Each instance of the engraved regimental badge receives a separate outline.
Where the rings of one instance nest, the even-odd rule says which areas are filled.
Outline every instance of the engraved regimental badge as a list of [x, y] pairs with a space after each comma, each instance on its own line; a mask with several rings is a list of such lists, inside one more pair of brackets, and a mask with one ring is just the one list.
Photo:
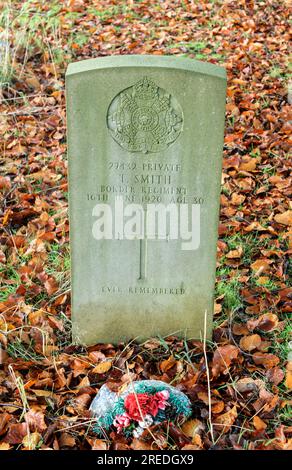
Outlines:
[[183, 121], [183, 116], [181, 108], [177, 100], [163, 89], [157, 86], [153, 81], [146, 77], [144, 77], [134, 85], [122, 91], [114, 98], [109, 107], [107, 117], [107, 125], [113, 139], [124, 149], [130, 152], [135, 152], [152, 153], [164, 150], [170, 145], [176, 141], [182, 131]]

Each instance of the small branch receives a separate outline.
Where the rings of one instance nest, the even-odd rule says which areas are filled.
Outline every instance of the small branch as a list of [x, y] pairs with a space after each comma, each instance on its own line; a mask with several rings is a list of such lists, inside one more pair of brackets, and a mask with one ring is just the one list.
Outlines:
[[206, 341], [207, 321], [207, 311], [205, 311], [204, 322], [204, 330], [203, 347], [206, 369], [207, 380], [208, 390], [209, 415], [208, 417], [210, 428], [211, 437], [213, 445], [214, 445], [215, 441], [214, 437], [212, 419], [211, 396], [210, 377], [208, 363], [206, 348]]

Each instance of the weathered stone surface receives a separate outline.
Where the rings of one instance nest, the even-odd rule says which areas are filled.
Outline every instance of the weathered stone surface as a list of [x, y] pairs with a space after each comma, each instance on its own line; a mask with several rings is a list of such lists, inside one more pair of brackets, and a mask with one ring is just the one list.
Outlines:
[[[66, 75], [69, 169], [70, 230], [72, 258], [72, 297], [73, 329], [74, 337], [88, 344], [99, 342], [115, 342], [131, 338], [143, 339], [156, 334], [164, 335], [173, 333], [199, 338], [203, 333], [205, 310], [208, 318], [208, 336], [212, 326], [216, 249], [226, 86], [225, 70], [217, 66], [189, 59], [149, 56], [114, 56], [70, 64]], [[166, 239], [126, 239], [124, 229], [117, 222], [113, 230], [117, 239], [109, 239], [109, 230], [105, 230], [106, 239], [96, 240], [100, 212], [95, 208], [100, 204], [107, 204], [115, 209], [115, 196], [122, 196], [124, 209], [130, 204], [137, 204], [146, 210], [147, 204], [171, 204], [179, 210], [185, 205], [199, 204], [200, 210], [200, 240], [197, 249], [182, 249], [182, 238], [174, 239], [172, 231], [168, 230]], [[124, 221], [130, 220], [126, 210]], [[111, 221], [108, 213], [106, 223]], [[113, 223], [116, 216], [113, 209]]]

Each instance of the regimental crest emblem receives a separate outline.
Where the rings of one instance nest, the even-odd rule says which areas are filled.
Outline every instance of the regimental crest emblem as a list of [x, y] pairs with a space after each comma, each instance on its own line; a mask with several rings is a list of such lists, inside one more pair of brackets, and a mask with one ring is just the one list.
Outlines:
[[151, 79], [144, 77], [134, 85], [122, 91], [114, 98], [109, 107], [107, 117], [107, 125], [112, 138], [124, 149], [130, 152], [154, 153], [164, 150], [178, 139], [183, 127], [183, 116], [181, 108], [177, 100], [164, 90], [156, 85]]

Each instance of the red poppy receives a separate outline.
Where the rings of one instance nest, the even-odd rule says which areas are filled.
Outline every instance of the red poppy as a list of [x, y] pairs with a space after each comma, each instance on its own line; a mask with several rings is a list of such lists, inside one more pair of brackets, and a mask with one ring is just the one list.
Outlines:
[[151, 396], [145, 393], [138, 394], [132, 393], [130, 393], [125, 399], [125, 408], [130, 418], [139, 421], [149, 412], [149, 401], [151, 400]]
[[129, 417], [134, 420], [141, 421], [148, 414], [154, 417], [158, 414], [159, 409], [164, 410], [168, 404], [167, 400], [169, 397], [169, 392], [166, 390], [162, 390], [164, 391], [158, 392], [154, 395], [146, 394], [148, 393], [139, 393], [141, 394], [130, 393], [125, 399], [125, 408]]
[[157, 414], [159, 410], [159, 404], [157, 398], [155, 396], [151, 396], [148, 405], [148, 413], [153, 416], [155, 417]]

